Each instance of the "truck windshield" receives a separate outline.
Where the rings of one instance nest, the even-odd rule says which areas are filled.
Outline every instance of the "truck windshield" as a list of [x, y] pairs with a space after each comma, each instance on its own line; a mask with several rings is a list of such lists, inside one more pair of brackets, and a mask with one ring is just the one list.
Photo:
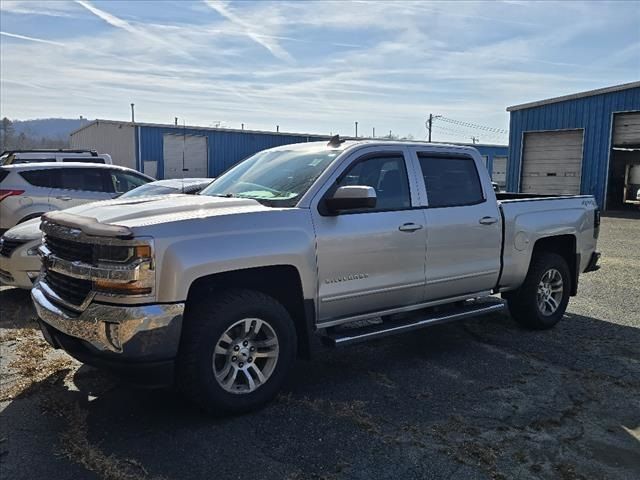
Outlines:
[[255, 199], [268, 206], [289, 207], [295, 205], [299, 199], [310, 187], [320, 175], [341, 152], [341, 150], [324, 150], [312, 151], [290, 150], [262, 151], [243, 161], [219, 177], [200, 193], [204, 195], [247, 198]]

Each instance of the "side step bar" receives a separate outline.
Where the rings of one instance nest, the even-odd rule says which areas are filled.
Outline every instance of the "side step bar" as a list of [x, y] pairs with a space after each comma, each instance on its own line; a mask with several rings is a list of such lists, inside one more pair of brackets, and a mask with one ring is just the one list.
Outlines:
[[337, 347], [346, 346], [374, 339], [406, 332], [423, 328], [434, 325], [502, 311], [506, 308], [506, 304], [498, 299], [492, 298], [466, 304], [455, 308], [450, 308], [445, 311], [429, 312], [417, 312], [410, 317], [396, 320], [384, 321], [380, 323], [357, 328], [351, 328], [327, 333], [323, 338], [330, 346]]

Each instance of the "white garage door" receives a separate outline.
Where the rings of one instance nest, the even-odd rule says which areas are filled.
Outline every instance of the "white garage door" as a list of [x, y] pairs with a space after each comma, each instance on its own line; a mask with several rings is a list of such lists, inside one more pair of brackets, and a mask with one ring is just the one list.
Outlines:
[[494, 182], [498, 183], [499, 186], [504, 187], [506, 186], [506, 180], [507, 156], [494, 156], [493, 160], [492, 173], [491, 177]]
[[583, 141], [583, 130], [565, 130], [563, 131], [539, 132], [528, 132], [524, 134], [524, 142], [521, 175], [521, 192], [526, 193], [553, 194], [579, 194], [581, 177]]
[[207, 138], [203, 136], [165, 134], [163, 140], [164, 174], [165, 179], [175, 178], [204, 177], [208, 177], [207, 165], [208, 161], [207, 148]]
[[640, 145], [640, 112], [635, 112], [631, 113], [620, 113], [615, 115], [614, 120], [614, 146], [622, 147], [627, 146], [635, 146]]

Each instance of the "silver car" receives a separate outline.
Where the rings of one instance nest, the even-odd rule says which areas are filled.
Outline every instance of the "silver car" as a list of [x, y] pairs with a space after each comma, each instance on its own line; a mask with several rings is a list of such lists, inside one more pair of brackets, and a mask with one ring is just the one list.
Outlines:
[[[10, 229], [0, 237], [0, 285], [13, 286], [25, 289], [31, 289], [33, 283], [37, 277], [40, 269], [40, 260], [37, 249], [41, 243], [42, 235], [40, 228], [40, 219], [33, 219], [22, 223]], [[205, 187], [210, 184], [213, 179], [209, 178], [187, 178], [182, 180], [178, 179], [170, 179], [151, 182], [124, 193], [119, 199], [160, 195], [183, 194], [196, 194]]]
[[37, 249], [41, 245], [42, 235], [40, 228], [40, 218], [27, 221], [11, 229], [0, 237], [0, 285], [19, 287], [25, 289], [30, 289], [40, 270], [40, 260]]
[[0, 233], [24, 221], [41, 216], [45, 212], [64, 209], [90, 202], [114, 198], [132, 189], [155, 180], [132, 169], [107, 164], [48, 162], [42, 163], [8, 165], [0, 167]]

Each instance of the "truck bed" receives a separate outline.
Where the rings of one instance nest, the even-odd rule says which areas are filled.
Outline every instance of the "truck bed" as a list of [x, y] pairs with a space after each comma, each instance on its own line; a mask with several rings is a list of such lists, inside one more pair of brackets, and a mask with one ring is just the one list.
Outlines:
[[576, 268], [582, 273], [590, 261], [590, 253], [595, 250], [597, 236], [594, 232], [597, 215], [597, 205], [592, 195], [552, 195], [505, 193], [497, 193], [496, 196], [503, 223], [503, 244], [502, 269], [499, 285], [501, 289], [517, 288], [526, 275], [535, 244], [539, 239], [564, 236], [570, 238], [575, 244], [574, 250], [578, 255]]

